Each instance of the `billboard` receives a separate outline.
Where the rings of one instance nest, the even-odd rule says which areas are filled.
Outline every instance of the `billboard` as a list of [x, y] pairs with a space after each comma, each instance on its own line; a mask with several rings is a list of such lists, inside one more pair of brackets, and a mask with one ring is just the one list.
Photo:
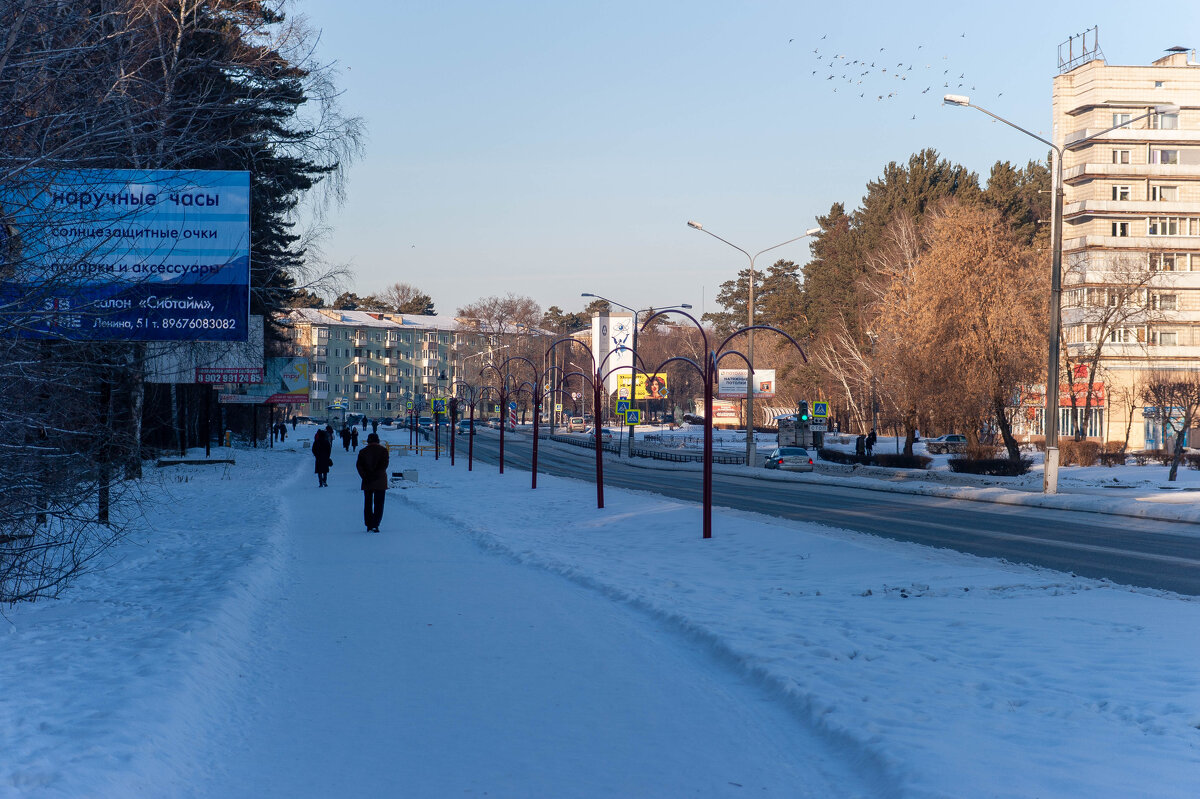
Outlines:
[[[635, 393], [634, 400], [659, 399], [664, 399], [669, 395], [666, 373], [646, 374], [640, 372], [636, 374]], [[617, 373], [617, 395], [628, 399], [631, 375], [627, 373]]]
[[0, 266], [7, 272], [0, 299], [9, 309], [9, 328], [26, 337], [80, 340], [171, 341], [245, 341], [248, 335], [250, 242], [249, 224], [250, 198], [249, 172], [238, 171], [164, 170], [27, 170], [0, 189]]
[[[261, 382], [246, 384], [238, 384], [230, 393], [219, 395], [219, 402], [226, 403], [266, 404], [306, 404], [309, 400], [309, 366], [306, 358], [273, 357], [264, 359], [264, 374]], [[329, 410], [336, 410], [331, 402]]]
[[634, 363], [632, 347], [633, 321], [633, 314], [605, 313], [592, 316], [592, 348], [598, 370], [604, 376], [604, 388], [610, 395], [618, 390], [617, 375], [623, 373], [627, 376]]
[[[717, 397], [724, 399], [744, 399], [747, 392], [746, 380], [748, 369], [718, 369], [718, 386]], [[753, 374], [754, 384], [754, 398], [773, 398], [775, 394], [775, 369], [755, 369]]]

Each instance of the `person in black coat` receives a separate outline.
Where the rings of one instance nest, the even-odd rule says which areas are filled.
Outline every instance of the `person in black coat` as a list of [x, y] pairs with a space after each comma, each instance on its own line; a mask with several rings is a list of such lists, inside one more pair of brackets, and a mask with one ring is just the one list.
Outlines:
[[359, 435], [357, 427], [351, 428], [351, 433], [350, 435], [352, 448], [357, 451], [359, 440]]
[[345, 451], [349, 452], [350, 448], [350, 441], [351, 437], [350, 428], [348, 425], [344, 425], [340, 434]]
[[315, 472], [318, 477], [320, 487], [327, 487], [327, 475], [332, 464], [331, 455], [331, 443], [325, 431], [319, 429], [315, 435], [311, 450], [315, 460]]
[[379, 527], [382, 519], [388, 479], [389, 452], [380, 443], [379, 435], [372, 433], [367, 436], [367, 444], [357, 456], [356, 468], [361, 478], [361, 488], [364, 494], [364, 522], [368, 532], [380, 532]]

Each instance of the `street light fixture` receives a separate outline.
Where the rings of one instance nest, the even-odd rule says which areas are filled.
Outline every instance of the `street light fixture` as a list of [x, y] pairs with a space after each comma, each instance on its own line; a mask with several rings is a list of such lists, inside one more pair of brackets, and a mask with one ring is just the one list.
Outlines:
[[946, 94], [943, 98], [944, 104], [972, 108], [1049, 146], [1055, 154], [1051, 230], [1051, 287], [1045, 420], [1045, 440], [1046, 454], [1043, 483], [1043, 492], [1047, 494], [1057, 493], [1059, 458], [1058, 441], [1060, 341], [1061, 321], [1061, 291], [1064, 150], [1068, 147], [1076, 147], [1133, 123], [1157, 114], [1177, 114], [1180, 106], [1173, 104], [1158, 104], [1152, 110], [1090, 135], [1066, 143], [1061, 147], [971, 102], [969, 96]]
[[[752, 256], [745, 250], [706, 229], [698, 222], [688, 221], [687, 226], [709, 235], [743, 253], [749, 261], [747, 327], [754, 328], [754, 263], [759, 255], [821, 232], [819, 227], [811, 228], [801, 235], [759, 251]], [[747, 433], [746, 466], [755, 466], [756, 454], [755, 445], [753, 401], [754, 382], [753, 377], [753, 351], [754, 333], [751, 329], [747, 334], [747, 358], [748, 364], [746, 390], [746, 411]]]
[[[583, 292], [580, 297], [589, 297], [601, 300], [629, 311], [633, 314], [633, 323], [630, 395], [628, 400], [632, 403], [636, 403], [637, 341], [639, 329], [639, 315], [642, 311], [651, 310], [656, 311], [678, 309], [692, 309], [691, 305], [686, 303], [675, 305], [636, 310], [630, 307], [593, 293]], [[634, 425], [630, 424], [629, 429], [629, 457], [633, 456]], [[597, 425], [596, 429], [598, 434], [599, 429]]]

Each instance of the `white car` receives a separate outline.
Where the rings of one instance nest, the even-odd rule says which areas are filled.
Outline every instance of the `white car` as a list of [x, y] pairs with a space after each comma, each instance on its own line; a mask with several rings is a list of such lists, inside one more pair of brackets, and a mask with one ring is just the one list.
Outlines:
[[788, 446], [775, 449], [766, 456], [764, 463], [764, 468], [802, 472], [812, 472], [814, 468], [813, 460], [805, 448]]

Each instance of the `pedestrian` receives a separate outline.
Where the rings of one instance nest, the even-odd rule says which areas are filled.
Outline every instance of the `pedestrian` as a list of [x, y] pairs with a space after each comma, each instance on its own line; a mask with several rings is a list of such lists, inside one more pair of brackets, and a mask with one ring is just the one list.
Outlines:
[[356, 427], [351, 430], [351, 443], [354, 451], [357, 451], [359, 439], [359, 435], [357, 427]]
[[866, 437], [860, 433], [856, 438], [855, 443], [855, 451], [857, 456], [865, 456], [865, 443]]
[[350, 442], [351, 436], [350, 431], [350, 427], [347, 425], [341, 429], [341, 437], [345, 452], [350, 452]]
[[297, 427], [298, 421], [298, 417], [294, 414], [291, 418], [292, 430], [295, 431]]
[[287, 428], [285, 423], [281, 420], [278, 425], [279, 435], [279, 439], [281, 443], [286, 439], [287, 432]]
[[866, 455], [871, 456], [873, 453], [873, 448], [877, 440], [876, 430], [873, 427], [872, 429], [865, 439], [865, 447]]
[[330, 443], [331, 447], [334, 439], [334, 430], [331, 424], [327, 423], [324, 429], [326, 433], [327, 441]]
[[311, 450], [315, 460], [315, 472], [319, 478], [318, 487], [327, 487], [327, 478], [328, 472], [332, 465], [331, 454], [331, 442], [325, 430], [318, 430], [315, 435]]
[[385, 496], [388, 485], [388, 476], [389, 454], [387, 449], [380, 444], [379, 436], [374, 432], [367, 436], [367, 444], [357, 456], [356, 468], [361, 478], [361, 488], [364, 494], [364, 522], [368, 532], [380, 532], [379, 526], [383, 517]]
[[373, 433], [377, 433], [379, 423], [378, 419], [372, 421], [372, 431]]
[[367, 427], [367, 419], [364, 414], [361, 420], [361, 423], [363, 431], [365, 432]]

